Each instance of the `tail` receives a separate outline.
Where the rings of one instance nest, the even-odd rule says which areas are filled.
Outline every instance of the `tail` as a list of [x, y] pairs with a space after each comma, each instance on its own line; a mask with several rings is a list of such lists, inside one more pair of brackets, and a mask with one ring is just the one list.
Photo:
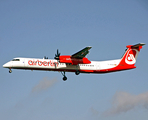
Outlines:
[[143, 45], [146, 45], [144, 43], [140, 43], [135, 45], [130, 45], [126, 46], [127, 48], [125, 53], [121, 59], [120, 63], [119, 64], [120, 67], [122, 67], [122, 69], [129, 69], [136, 68], [135, 65], [138, 54], [142, 48]]

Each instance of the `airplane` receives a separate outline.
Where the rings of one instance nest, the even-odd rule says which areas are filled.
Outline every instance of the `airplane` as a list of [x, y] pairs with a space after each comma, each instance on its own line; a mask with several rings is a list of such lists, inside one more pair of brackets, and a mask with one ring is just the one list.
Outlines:
[[130, 45], [126, 46], [127, 48], [122, 58], [120, 59], [104, 61], [91, 61], [86, 58], [86, 56], [89, 52], [89, 51], [92, 47], [90, 46], [86, 47], [78, 52], [72, 55], [60, 55], [60, 54], [57, 48], [57, 52], [55, 55], [54, 59], [49, 59], [46, 57], [42, 58], [44, 59], [32, 58], [24, 58], [18, 57], [4, 64], [3, 67], [9, 69], [9, 73], [13, 72], [12, 71], [11, 69], [16, 69], [35, 70], [54, 71], [60, 71], [63, 76], [63, 80], [66, 81], [67, 79], [65, 72], [75, 72], [76, 75], [78, 75], [81, 73], [107, 73], [119, 71], [133, 69], [137, 67], [135, 65], [138, 54], [142, 48], [143, 45], [145, 45], [145, 43], [141, 43], [134, 45]]

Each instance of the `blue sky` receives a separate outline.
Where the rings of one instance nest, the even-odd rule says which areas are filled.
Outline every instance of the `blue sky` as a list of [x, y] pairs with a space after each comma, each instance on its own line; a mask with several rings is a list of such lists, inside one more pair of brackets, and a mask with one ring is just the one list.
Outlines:
[[65, 0], [61, 1], [57, 0], [52, 1], [42, 0], [43, 1], [35, 0], [12, 0], [2, 0], [0, 4], [0, 59], [1, 57], [0, 68], [0, 119], [7, 120], [54, 120], [114, 120], [132, 120], [130, 119], [138, 120], [140, 119], [147, 120], [148, 116], [148, 84], [147, 77], [148, 66], [147, 62], [148, 58], [147, 54], [148, 48], [146, 44], [139, 54], [136, 64], [137, 68], [132, 70], [106, 74], [81, 74], [77, 76], [73, 73], [66, 73], [68, 80], [63, 82], [61, 73], [55, 72], [37, 71], [17, 70], [13, 70], [11, 75], [8, 73], [8, 69], [2, 68], [2, 65], [15, 57], [24, 57], [43, 58], [43, 55], [53, 59], [58, 47], [62, 55], [71, 55], [87, 46], [92, 46], [92, 48], [87, 56], [89, 60], [100, 60], [118, 59], [123, 55], [126, 45], [135, 44], [141, 42], [147, 44], [148, 38], [148, 2], [145, 0], [126, 0], [122, 1], [116, 0], [94, 0], [92, 1], [88, 0], [82, 1], [78, 0], [72, 1]]

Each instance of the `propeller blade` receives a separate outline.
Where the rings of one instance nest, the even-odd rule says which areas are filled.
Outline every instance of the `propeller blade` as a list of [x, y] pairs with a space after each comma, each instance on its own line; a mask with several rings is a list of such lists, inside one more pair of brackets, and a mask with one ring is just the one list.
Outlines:
[[58, 48], [57, 51], [57, 55], [56, 53], [54, 59], [59, 60], [59, 58], [60, 54]]
[[58, 53], [58, 48], [57, 51], [57, 56], [59, 52]]
[[60, 54], [58, 50], [57, 48], [57, 55], [59, 58]]

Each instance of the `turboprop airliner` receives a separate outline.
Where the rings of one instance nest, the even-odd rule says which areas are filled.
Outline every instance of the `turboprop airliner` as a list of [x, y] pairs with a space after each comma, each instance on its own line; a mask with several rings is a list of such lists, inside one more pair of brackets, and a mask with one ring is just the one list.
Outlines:
[[32, 58], [25, 58], [19, 57], [15, 58], [3, 65], [4, 68], [8, 68], [10, 74], [12, 71], [12, 69], [16, 69], [33, 70], [55, 71], [60, 71], [63, 76], [63, 80], [66, 81], [67, 79], [65, 72], [75, 72], [76, 75], [78, 75], [81, 73], [106, 73], [119, 71], [133, 69], [137, 67], [135, 65], [138, 54], [142, 48], [143, 45], [145, 45], [144, 43], [140, 43], [135, 45], [130, 45], [126, 46], [127, 48], [122, 58], [120, 59], [104, 61], [92, 61], [88, 60], [85, 56], [89, 53], [89, 51], [92, 47], [89, 46], [72, 55], [60, 55], [59, 51], [57, 49], [57, 53], [55, 55], [54, 59], [49, 59], [46, 57], [42, 58], [44, 59]]

